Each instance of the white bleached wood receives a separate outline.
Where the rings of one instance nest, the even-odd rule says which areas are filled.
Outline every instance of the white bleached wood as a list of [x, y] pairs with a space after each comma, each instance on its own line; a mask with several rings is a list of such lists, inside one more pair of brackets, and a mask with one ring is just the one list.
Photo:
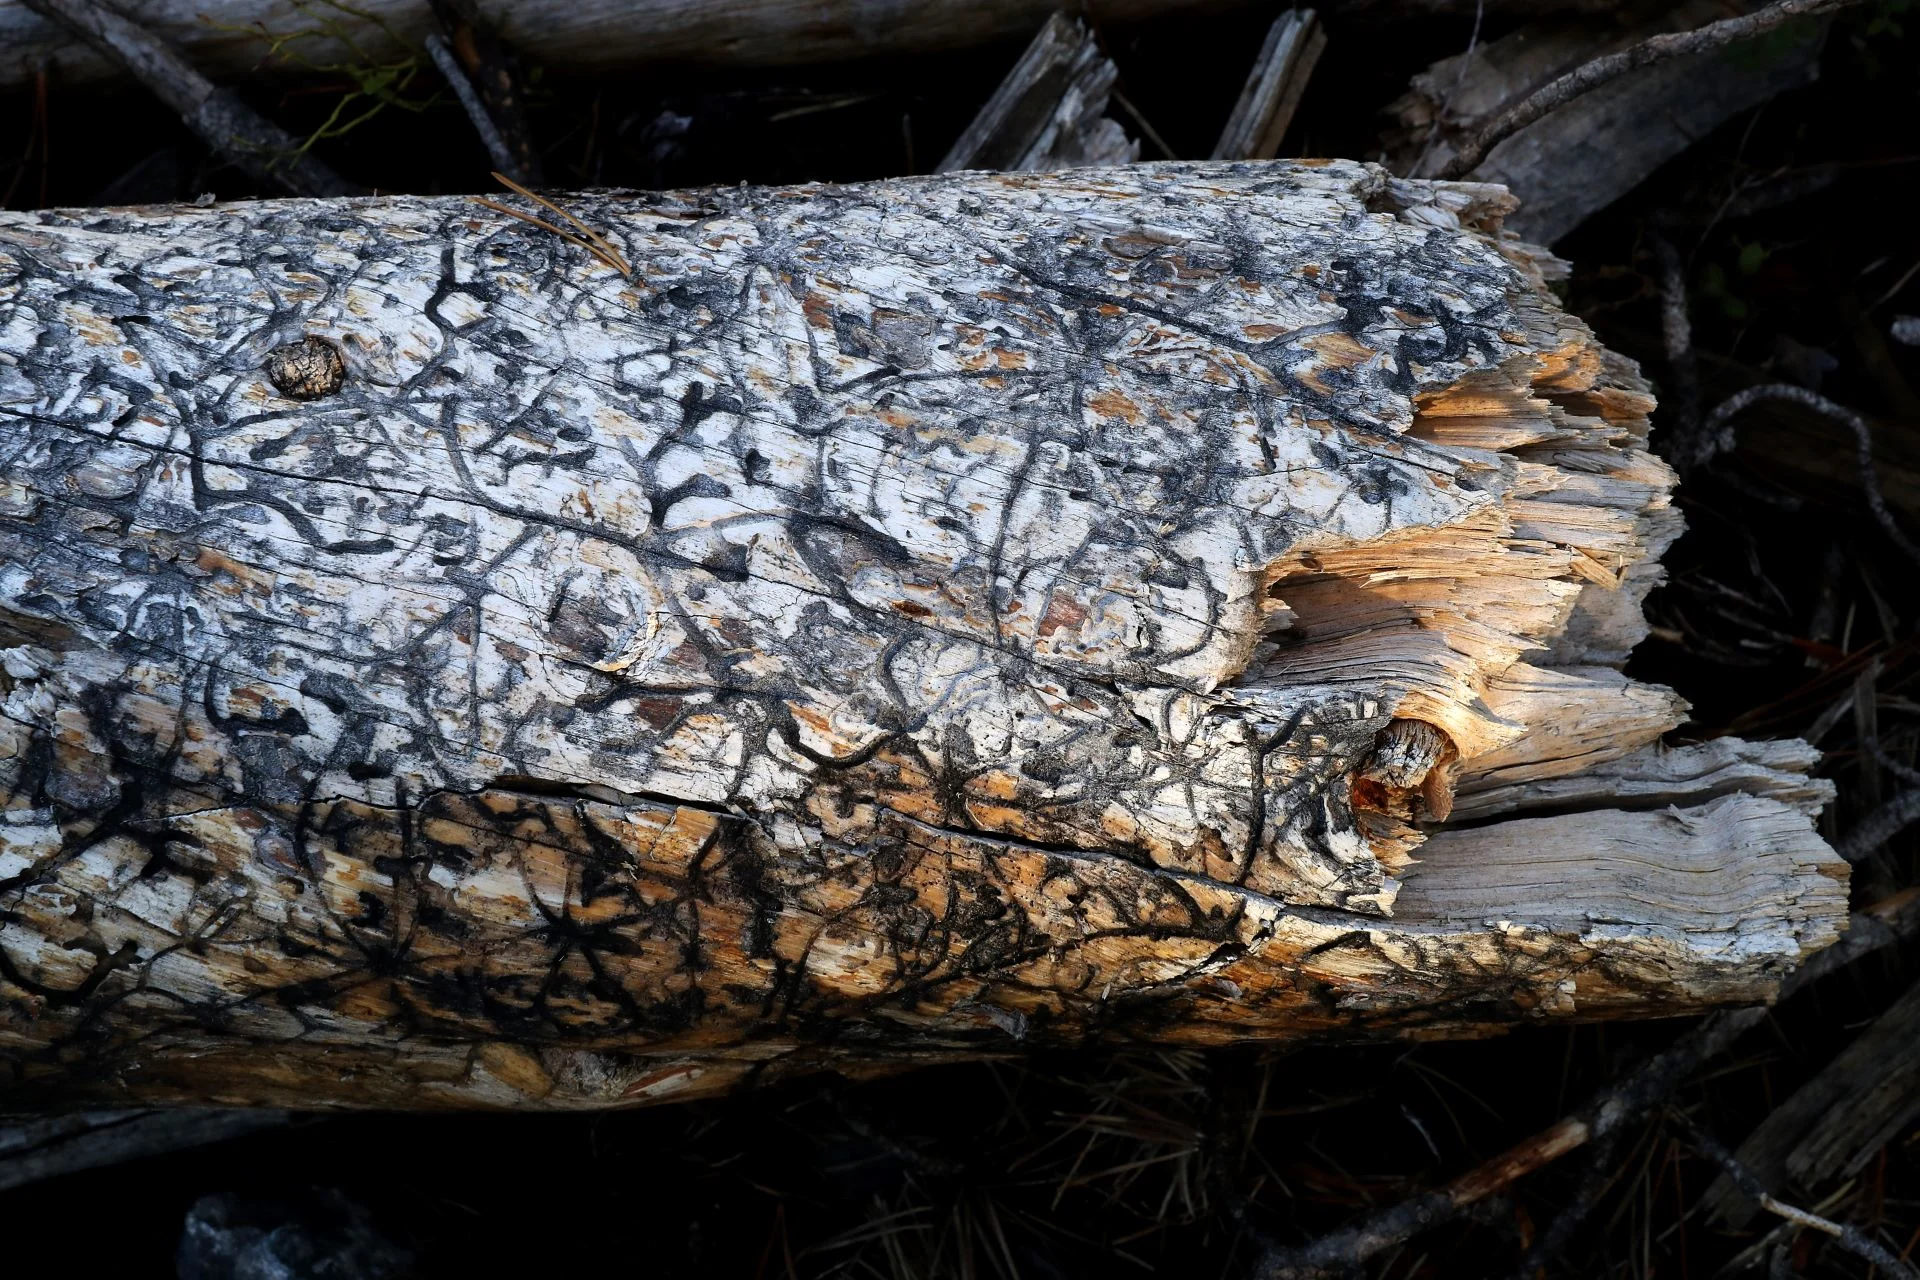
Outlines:
[[1675, 529], [1668, 470], [1646, 451], [1646, 386], [1551, 299], [1548, 257], [1501, 234], [1506, 193], [1333, 162], [1150, 165], [1041, 175], [967, 174], [857, 186], [581, 196], [572, 206], [637, 268], [631, 279], [551, 234], [462, 200], [406, 198], [5, 214], [0, 242], [0, 1076], [23, 1095], [287, 1105], [607, 1106], [707, 1093], [773, 1070], [868, 1069], [1103, 1036], [1202, 1044], [1249, 1036], [1477, 1033], [1524, 1018], [1625, 1016], [1761, 998], [1844, 917], [1844, 869], [1798, 809], [1732, 785], [1660, 782], [1661, 816], [1585, 791], [1569, 816], [1438, 826], [1457, 787], [1547, 788], [1645, 748], [1683, 709], [1606, 665], [1645, 629], [1636, 604]]

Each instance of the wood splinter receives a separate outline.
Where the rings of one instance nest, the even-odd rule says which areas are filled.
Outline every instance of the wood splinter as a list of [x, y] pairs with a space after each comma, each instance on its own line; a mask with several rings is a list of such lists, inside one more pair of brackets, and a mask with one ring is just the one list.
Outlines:
[[[1628, 1017], [1763, 1000], [1845, 921], [1845, 868], [1809, 822], [1831, 793], [1802, 747], [1729, 741], [1664, 753], [1681, 700], [1621, 673], [1677, 522], [1670, 470], [1646, 449], [1648, 386], [1553, 299], [1555, 260], [1502, 232], [1511, 199], [1493, 186], [1402, 180], [1367, 164], [1234, 162], [921, 178], [856, 186], [580, 194], [567, 207], [633, 274], [604, 270], [554, 232], [448, 197], [0, 213], [0, 1092], [11, 1101], [545, 1109], [641, 1105], [812, 1069], [866, 1073], [1040, 1045], [1478, 1034], [1523, 1021]], [[293, 335], [334, 345], [348, 366], [331, 395], [289, 399], [268, 355]]]

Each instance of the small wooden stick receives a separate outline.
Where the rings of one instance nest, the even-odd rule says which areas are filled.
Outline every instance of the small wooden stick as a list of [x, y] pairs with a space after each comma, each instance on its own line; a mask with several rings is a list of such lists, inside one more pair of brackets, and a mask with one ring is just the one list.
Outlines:
[[273, 182], [298, 195], [338, 196], [366, 194], [362, 188], [341, 178], [326, 165], [303, 150], [299, 141], [199, 73], [174, 46], [118, 13], [92, 0], [23, 0], [27, 7], [61, 24], [128, 71], [219, 154], [258, 180]]
[[[1725, 1010], [1703, 1019], [1666, 1049], [1616, 1084], [1593, 1095], [1580, 1109], [1440, 1188], [1408, 1199], [1358, 1224], [1294, 1248], [1271, 1250], [1254, 1271], [1259, 1280], [1279, 1280], [1341, 1272], [1446, 1222], [1516, 1180], [1593, 1141], [1607, 1139], [1658, 1106], [1699, 1067], [1719, 1055], [1769, 1014], [1766, 1007]], [[1844, 941], [1817, 955], [1781, 985], [1782, 1000], [1849, 963], [1920, 932], [1920, 891], [1910, 891], [1853, 915], [1853, 924]]]
[[1920, 1280], [1920, 1274], [1889, 1250], [1852, 1226], [1825, 1218], [1776, 1199], [1765, 1188], [1757, 1177], [1717, 1140], [1676, 1111], [1670, 1117], [1701, 1154], [1714, 1161], [1741, 1190], [1766, 1210], [1798, 1226], [1818, 1231], [1833, 1237], [1840, 1247], [1886, 1271], [1890, 1275], [1911, 1280]]
[[499, 149], [488, 143], [497, 168], [532, 186], [543, 185], [542, 166], [525, 108], [525, 88], [515, 57], [484, 20], [473, 0], [428, 0], [444, 36], [429, 36], [428, 43], [433, 59], [458, 95], [484, 139], [490, 130]]
[[427, 37], [427, 49], [434, 63], [464, 109], [497, 169], [504, 170], [517, 168], [514, 158], [495, 123], [445, 38], [435, 32]]

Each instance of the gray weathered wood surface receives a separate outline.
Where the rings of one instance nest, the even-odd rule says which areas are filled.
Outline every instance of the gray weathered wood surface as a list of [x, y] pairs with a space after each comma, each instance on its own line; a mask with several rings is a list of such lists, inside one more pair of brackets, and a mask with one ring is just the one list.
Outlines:
[[1105, 112], [1118, 71], [1083, 22], [1056, 12], [1035, 36], [1011, 70], [936, 167], [936, 172], [976, 169], [1039, 171], [1095, 165], [1124, 164], [1138, 158], [1138, 147]]
[[[631, 278], [549, 233], [455, 197], [5, 214], [0, 223], [0, 1068], [14, 1094], [281, 1105], [611, 1105], [707, 1092], [773, 1069], [864, 1069], [1102, 1036], [1206, 1044], [1254, 1036], [1477, 1032], [1527, 1018], [1631, 1016], [1761, 998], [1845, 919], [1845, 869], [1809, 824], [1824, 794], [1790, 752], [1735, 747], [1699, 788], [1656, 759], [1646, 785], [1503, 821], [1541, 787], [1641, 753], [1684, 713], [1677, 697], [1613, 669], [1646, 629], [1638, 606], [1676, 529], [1669, 470], [1646, 450], [1646, 385], [1552, 301], [1549, 257], [1499, 233], [1512, 201], [1495, 187], [1396, 180], [1374, 165], [1160, 164], [1043, 175], [963, 174], [860, 186], [580, 196], [573, 209], [636, 266]], [[1455, 792], [1481, 798], [1471, 826], [1442, 824]]]
[[[566, 70], [605, 70], [654, 62], [718, 65], [786, 65], [918, 52], [939, 52], [1027, 36], [1060, 7], [1059, 0], [530, 0], [482, 0], [478, 9], [523, 60]], [[261, 73], [309, 74], [312, 66], [392, 58], [421, 50], [437, 26], [429, 0], [358, 0], [349, 6], [275, 0], [118, 0], [117, 9], [185, 50], [203, 71], [218, 78]], [[0, 86], [26, 85], [43, 66], [60, 81], [92, 80], [119, 74], [118, 68], [18, 0], [0, 0]], [[1222, 7], [1231, 0], [1089, 0], [1073, 8], [1095, 22], [1124, 21], [1171, 12]], [[275, 56], [270, 37], [294, 37], [285, 56]]]
[[[1816, 77], [1824, 26], [1813, 21], [1802, 37], [1759, 41], [1640, 70], [1572, 101], [1498, 145], [1471, 174], [1477, 180], [1506, 184], [1522, 202], [1512, 229], [1543, 244], [1553, 244], [1597, 211], [1617, 201], [1663, 164], [1734, 116]], [[1664, 32], [1688, 30], [1729, 15], [1723, 0], [1690, 0], [1650, 15], [1623, 7], [1615, 13], [1536, 20], [1476, 49], [1437, 60], [1389, 110], [1397, 122], [1389, 141], [1388, 163], [1395, 171], [1415, 176], [1438, 174], [1455, 157], [1455, 144], [1547, 82], [1591, 60]]]
[[1313, 9], [1285, 10], [1273, 23], [1212, 154], [1214, 160], [1275, 158], [1327, 39]]

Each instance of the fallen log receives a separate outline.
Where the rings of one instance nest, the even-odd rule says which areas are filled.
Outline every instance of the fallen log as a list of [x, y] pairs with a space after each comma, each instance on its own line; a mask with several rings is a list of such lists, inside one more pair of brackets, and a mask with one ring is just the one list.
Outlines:
[[[1808, 820], [1831, 793], [1794, 749], [1717, 744], [1710, 759], [1649, 753], [1684, 704], [1614, 669], [1647, 629], [1639, 605], [1677, 528], [1669, 469], [1646, 450], [1647, 386], [1552, 300], [1549, 257], [1500, 232], [1512, 199], [1491, 186], [1398, 180], [1371, 164], [1158, 164], [1042, 175], [961, 174], [860, 186], [586, 195], [567, 204], [603, 248], [459, 199], [399, 198], [4, 214], [0, 241], [0, 1069], [11, 1097], [288, 1105], [591, 1107], [690, 1096], [784, 1070], [862, 1071], [1097, 1038], [1200, 1044], [1294, 1036], [1479, 1035], [1528, 1019], [1654, 1016], [1762, 999], [1845, 921], [1845, 869]], [[1598, 790], [1554, 783], [1606, 768]]]
[[[487, 4], [479, 11], [496, 38], [526, 61], [561, 71], [594, 73], [641, 65], [776, 66], [959, 49], [1024, 37], [1042, 26], [1060, 0], [747, 0], [719, 6], [706, 0], [518, 0]], [[438, 27], [434, 7], [419, 0], [360, 0], [350, 5], [289, 5], [267, 0], [120, 0], [114, 7], [153, 34], [182, 48], [202, 73], [218, 78], [246, 75], [308, 76], [315, 67], [368, 65], [421, 53]], [[122, 74], [122, 68], [19, 0], [0, 0], [0, 89], [28, 86], [43, 68], [61, 82], [95, 81]], [[1172, 12], [1227, 7], [1233, 0], [1088, 0], [1073, 9], [1095, 24], [1134, 21]]]
[[1506, 138], [1479, 159], [1461, 158], [1481, 130], [1549, 84], [1598, 58], [1619, 54], [1661, 35], [1692, 30], [1728, 15], [1723, 0], [1691, 0], [1650, 14], [1622, 8], [1608, 14], [1541, 19], [1461, 54], [1445, 57], [1414, 78], [1408, 92], [1386, 109], [1395, 121], [1385, 140], [1389, 167], [1408, 176], [1434, 176], [1471, 163], [1473, 179], [1506, 185], [1522, 202], [1511, 229], [1542, 244], [1554, 244], [1592, 215], [1625, 195], [1663, 164], [1733, 117], [1817, 77], [1825, 19], [1811, 16], [1799, 37], [1757, 40], [1648, 66], [1592, 88]]

